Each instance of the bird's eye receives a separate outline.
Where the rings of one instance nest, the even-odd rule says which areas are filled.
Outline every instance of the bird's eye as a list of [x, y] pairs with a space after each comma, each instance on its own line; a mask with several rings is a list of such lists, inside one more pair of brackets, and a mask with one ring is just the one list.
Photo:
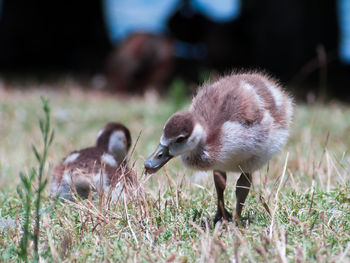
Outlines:
[[181, 136], [182, 137], [176, 138], [178, 139], [174, 142], [178, 143], [181, 143], [185, 141], [185, 138]]

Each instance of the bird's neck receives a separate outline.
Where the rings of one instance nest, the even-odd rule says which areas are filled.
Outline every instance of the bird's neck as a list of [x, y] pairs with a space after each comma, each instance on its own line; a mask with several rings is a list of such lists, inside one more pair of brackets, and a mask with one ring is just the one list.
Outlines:
[[208, 151], [206, 148], [204, 141], [200, 141], [197, 145], [193, 150], [182, 155], [181, 154], [181, 159], [184, 165], [190, 168], [202, 170], [206, 170], [210, 165], [210, 156]]

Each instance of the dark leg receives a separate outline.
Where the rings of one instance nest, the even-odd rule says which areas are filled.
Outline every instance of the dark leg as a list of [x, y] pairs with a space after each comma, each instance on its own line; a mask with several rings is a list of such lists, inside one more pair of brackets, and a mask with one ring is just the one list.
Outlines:
[[250, 189], [251, 183], [251, 175], [247, 173], [242, 173], [239, 178], [236, 185], [236, 196], [237, 200], [236, 207], [236, 219], [239, 221], [241, 217], [242, 209], [244, 205], [244, 203], [248, 195]]
[[218, 203], [217, 204], [217, 212], [214, 219], [214, 225], [223, 218], [224, 220], [231, 221], [232, 217], [232, 215], [225, 209], [224, 200], [224, 192], [226, 185], [226, 173], [224, 172], [218, 171], [214, 171], [213, 173], [217, 196]]

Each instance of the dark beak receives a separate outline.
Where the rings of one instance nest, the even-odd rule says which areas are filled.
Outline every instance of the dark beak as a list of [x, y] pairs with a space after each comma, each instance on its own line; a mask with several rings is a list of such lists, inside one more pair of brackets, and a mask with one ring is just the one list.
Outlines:
[[146, 172], [151, 174], [156, 172], [168, 162], [173, 156], [169, 155], [169, 151], [168, 147], [161, 144], [160, 143], [152, 155], [145, 161], [144, 166], [146, 170]]

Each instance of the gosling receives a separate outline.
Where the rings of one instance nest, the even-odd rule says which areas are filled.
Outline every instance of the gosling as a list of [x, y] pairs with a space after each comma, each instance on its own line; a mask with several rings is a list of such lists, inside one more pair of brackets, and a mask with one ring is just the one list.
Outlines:
[[226, 172], [237, 172], [241, 173], [236, 185], [236, 220], [240, 220], [243, 207], [252, 183], [252, 173], [263, 166], [285, 145], [289, 135], [289, 128], [293, 112], [293, 100], [281, 87], [277, 81], [264, 74], [254, 73], [232, 74], [224, 77], [211, 84], [204, 84], [192, 101], [189, 111], [178, 112], [171, 116], [165, 124], [159, 145], [154, 152], [144, 163], [145, 168], [147, 173], [155, 173], [173, 157], [179, 156], [186, 167], [196, 170], [212, 170], [217, 194], [217, 210], [214, 220], [214, 224], [223, 220], [231, 220], [232, 216], [224, 206], [224, 191], [226, 187]]

